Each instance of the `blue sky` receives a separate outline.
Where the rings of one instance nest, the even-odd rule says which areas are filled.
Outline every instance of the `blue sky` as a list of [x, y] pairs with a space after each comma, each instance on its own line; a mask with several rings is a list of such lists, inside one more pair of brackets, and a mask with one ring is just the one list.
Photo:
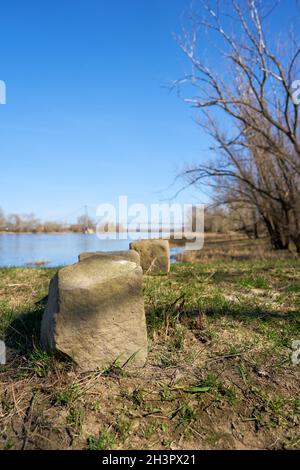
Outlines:
[[[14, 212], [23, 213], [33, 212], [43, 220], [63, 218], [85, 204], [94, 207], [103, 202], [114, 202], [118, 195], [128, 195], [129, 201], [151, 203], [172, 195], [174, 190], [167, 189], [184, 163], [207, 158], [208, 139], [194, 123], [191, 110], [163, 85], [182, 76], [188, 67], [172, 35], [179, 30], [181, 14], [190, 4], [190, 0], [26, 0], [12, 0], [1, 3], [1, 20], [0, 39], [1, 55], [0, 78], [7, 84], [7, 104], [0, 107], [0, 151], [1, 165], [0, 188], [0, 206], [8, 213]], [[179, 196], [178, 201], [194, 202], [205, 199], [191, 191]]]

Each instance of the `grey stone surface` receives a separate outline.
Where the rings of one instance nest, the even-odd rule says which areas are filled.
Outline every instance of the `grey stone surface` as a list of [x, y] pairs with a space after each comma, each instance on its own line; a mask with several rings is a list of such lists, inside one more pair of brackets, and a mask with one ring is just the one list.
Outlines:
[[168, 240], [139, 240], [131, 243], [130, 246], [131, 250], [135, 250], [140, 256], [140, 261], [144, 274], [153, 274], [168, 273], [170, 270], [170, 261], [169, 244]]
[[132, 254], [126, 255], [118, 254], [111, 254], [81, 255], [81, 262], [61, 269], [51, 281], [47, 305], [43, 316], [41, 328], [41, 346], [48, 351], [58, 351], [70, 357], [83, 370], [104, 369], [117, 360], [121, 366], [131, 357], [128, 367], [140, 367], [144, 365], [147, 357], [147, 338], [143, 296], [142, 291], [142, 270], [139, 264], [139, 258]]
[[97, 256], [98, 257], [114, 259], [123, 259], [134, 262], [139, 265], [140, 265], [140, 257], [138, 253], [132, 250], [129, 250], [125, 251], [121, 251], [105, 252], [101, 251], [91, 252], [85, 252], [81, 253], [78, 258], [80, 262], [88, 258]]

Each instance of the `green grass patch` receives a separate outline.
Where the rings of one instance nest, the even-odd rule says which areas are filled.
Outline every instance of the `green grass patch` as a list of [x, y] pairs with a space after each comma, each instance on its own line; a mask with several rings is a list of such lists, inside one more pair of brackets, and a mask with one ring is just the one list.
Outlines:
[[257, 275], [253, 275], [251, 276], [247, 276], [240, 279], [239, 278], [238, 284], [242, 287], [250, 288], [263, 289], [267, 289], [269, 288], [269, 284], [265, 277]]

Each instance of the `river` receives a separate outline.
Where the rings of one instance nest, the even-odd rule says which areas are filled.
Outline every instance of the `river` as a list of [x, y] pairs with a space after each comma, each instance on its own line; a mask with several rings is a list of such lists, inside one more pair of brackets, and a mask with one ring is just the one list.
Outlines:
[[[54, 267], [67, 265], [75, 263], [78, 259], [78, 255], [82, 252], [127, 250], [129, 247], [130, 240], [113, 240], [109, 239], [105, 240], [101, 240], [94, 234], [63, 233], [47, 234], [12, 234], [0, 234], [0, 267], [14, 267], [37, 266]], [[182, 248], [170, 248], [171, 261], [175, 261], [175, 256], [182, 251]], [[147, 238], [147, 234], [139, 234], [141, 238]]]

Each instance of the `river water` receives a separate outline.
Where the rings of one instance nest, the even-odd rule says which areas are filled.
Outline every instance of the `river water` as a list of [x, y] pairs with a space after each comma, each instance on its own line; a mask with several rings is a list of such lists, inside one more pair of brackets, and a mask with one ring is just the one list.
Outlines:
[[[67, 265], [75, 263], [78, 259], [78, 255], [82, 252], [127, 250], [129, 247], [130, 240], [113, 240], [111, 239], [101, 240], [94, 234], [61, 233], [63, 234], [0, 234], [0, 267], [18, 267], [42, 265], [48, 267], [54, 267]], [[170, 253], [171, 257], [171, 261], [175, 261], [175, 256], [182, 251], [182, 248], [171, 248]], [[141, 238], [147, 238], [148, 234], [139, 234]]]

